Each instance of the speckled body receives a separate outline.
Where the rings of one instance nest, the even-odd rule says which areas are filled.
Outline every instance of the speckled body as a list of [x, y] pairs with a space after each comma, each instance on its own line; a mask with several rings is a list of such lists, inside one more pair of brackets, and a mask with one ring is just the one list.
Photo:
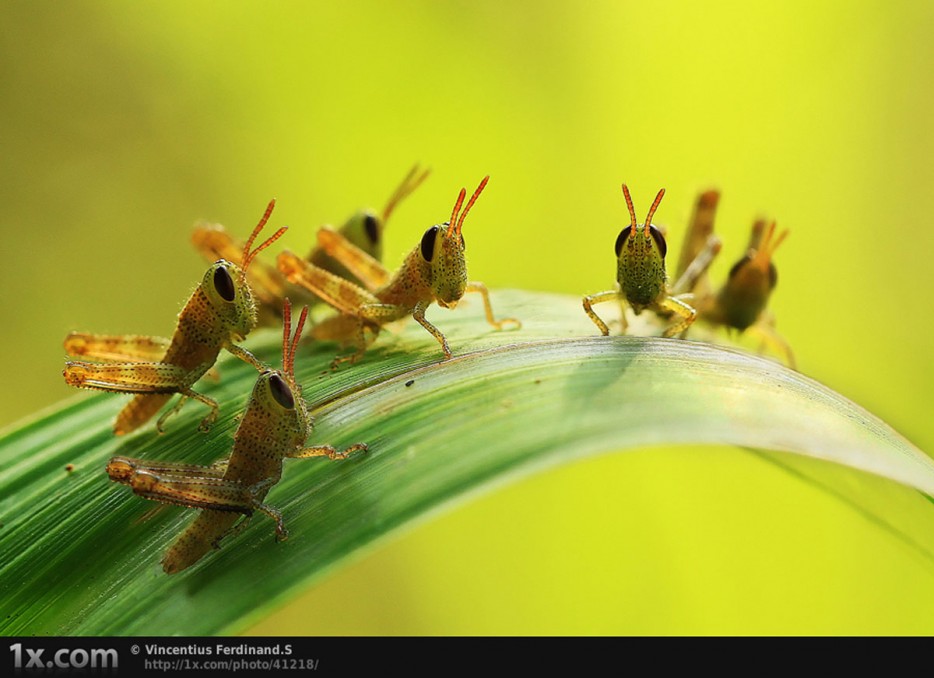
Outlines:
[[751, 265], [747, 265], [735, 270], [717, 294], [716, 302], [708, 313], [708, 319], [743, 331], [757, 322], [765, 308], [774, 285], [775, 275], [775, 266], [769, 263], [770, 271], [764, 271]]
[[211, 412], [201, 423], [202, 430], [207, 430], [216, 418], [218, 406], [213, 400], [192, 390], [191, 386], [212, 368], [221, 349], [225, 349], [259, 369], [265, 368], [251, 353], [234, 343], [244, 339], [257, 325], [257, 311], [254, 296], [246, 278], [246, 271], [256, 254], [286, 232], [284, 226], [251, 252], [252, 243], [269, 218], [276, 201], [271, 201], [259, 223], [254, 229], [242, 252], [243, 267], [221, 258], [210, 267], [178, 316], [175, 332], [170, 340], [154, 337], [119, 335], [110, 336], [73, 333], [66, 338], [64, 346], [69, 355], [93, 358], [104, 362], [67, 361], [63, 373], [66, 383], [75, 387], [136, 394], [117, 416], [113, 431], [119, 435], [131, 432], [146, 422], [177, 392], [183, 396], [178, 405], [160, 418], [157, 427], [188, 398], [196, 398], [211, 408]]
[[[431, 261], [426, 261], [419, 247], [414, 248], [405, 258], [401, 267], [388, 283], [374, 292], [374, 296], [382, 303], [399, 306], [398, 314], [395, 319], [410, 315], [418, 303], [432, 298], [441, 305], [447, 307], [455, 305], [464, 295], [468, 281], [464, 242], [462, 237], [445, 237], [439, 233], [435, 246], [435, 252]], [[448, 222], [436, 227], [443, 233], [448, 226]]]
[[667, 277], [664, 258], [651, 235], [645, 236], [641, 224], [626, 240], [621, 249], [617, 267], [617, 279], [622, 293], [636, 314], [658, 301], [666, 292]]
[[[251, 495], [258, 502], [262, 502], [269, 490], [281, 478], [284, 458], [302, 447], [310, 429], [310, 420], [304, 400], [299, 395], [292, 410], [286, 410], [277, 404], [270, 391], [270, 378], [275, 374], [282, 378], [280, 372], [269, 372], [260, 376], [256, 383], [247, 409], [242, 418], [234, 437], [234, 442], [223, 479], [243, 488], [248, 488], [264, 481], [269, 483]], [[237, 506], [238, 496], [232, 492], [229, 500], [233, 508], [226, 510], [203, 509], [167, 550], [162, 561], [164, 570], [171, 574], [187, 568], [213, 549], [241, 518], [244, 512], [242, 505]]]
[[665, 192], [661, 189], [652, 205], [644, 222], [638, 223], [628, 187], [623, 183], [622, 188], [630, 215], [630, 225], [622, 229], [617, 238], [615, 249], [617, 257], [617, 290], [608, 290], [583, 297], [583, 309], [604, 335], [609, 335], [609, 327], [593, 310], [593, 305], [613, 300], [621, 302], [622, 307], [621, 323], [624, 334], [628, 326], [625, 305], [629, 305], [637, 315], [647, 308], [660, 313], [675, 314], [680, 319], [664, 330], [663, 336], [670, 337], [684, 331], [694, 320], [697, 311], [678, 296], [671, 294], [668, 287], [665, 260], [667, 247], [663, 233], [650, 222]]
[[170, 574], [178, 572], [194, 564], [214, 548], [219, 548], [221, 539], [238, 529], [242, 518], [259, 511], [276, 520], [276, 539], [285, 539], [288, 535], [280, 512], [264, 503], [267, 492], [281, 479], [284, 459], [326, 456], [332, 459], [344, 459], [353, 451], [368, 449], [365, 444], [353, 445], [340, 452], [330, 445], [303, 448], [304, 443], [312, 427], [312, 421], [294, 375], [295, 352], [309, 308], [304, 308], [294, 336], [290, 341], [291, 306], [287, 299], [283, 307], [283, 370], [265, 369], [258, 378], [236, 433], [230, 456], [209, 466], [150, 461], [120, 456], [111, 458], [106, 469], [111, 480], [129, 486], [135, 494], [147, 499], [198, 509], [200, 513], [167, 550], [162, 561], [164, 571]]
[[461, 190], [449, 221], [429, 228], [423, 235], [421, 243], [409, 253], [396, 273], [392, 275], [377, 261], [344, 238], [333, 232], [319, 233], [319, 239], [328, 253], [344, 263], [365, 285], [367, 289], [302, 260], [289, 251], [279, 254], [278, 267], [290, 281], [314, 293], [343, 314], [317, 324], [314, 330], [314, 338], [356, 343], [357, 352], [346, 360], [354, 361], [364, 353], [367, 343], [367, 330], [374, 338], [382, 325], [410, 315], [437, 339], [446, 358], [453, 356], [445, 337], [425, 316], [427, 308], [434, 302], [452, 309], [467, 291], [482, 293], [487, 321], [498, 329], [507, 324], [521, 325], [513, 318], [498, 320], [494, 318], [487, 289], [482, 283], [468, 281], [462, 225], [467, 214], [489, 179], [485, 176], [461, 214], [460, 209], [466, 196], [466, 190]]

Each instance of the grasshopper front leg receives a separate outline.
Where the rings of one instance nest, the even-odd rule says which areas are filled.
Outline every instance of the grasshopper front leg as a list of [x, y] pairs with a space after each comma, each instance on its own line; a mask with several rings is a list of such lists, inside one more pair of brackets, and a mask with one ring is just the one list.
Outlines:
[[521, 328], [521, 322], [515, 318], [505, 318], [497, 321], [494, 316], [487, 287], [483, 283], [474, 281], [468, 282], [465, 291], [468, 292], [475, 292], [481, 294], [483, 300], [486, 318], [488, 323], [498, 329], [503, 329], [504, 326], [511, 325], [516, 329]]
[[[593, 309], [593, 305], [618, 299], [621, 295], [615, 290], [608, 290], [592, 295], [588, 295], [583, 298], [583, 307], [586, 313], [605, 337], [609, 335], [609, 328], [605, 322], [599, 317]], [[624, 308], [621, 316], [624, 332], [626, 328], [625, 311]]]

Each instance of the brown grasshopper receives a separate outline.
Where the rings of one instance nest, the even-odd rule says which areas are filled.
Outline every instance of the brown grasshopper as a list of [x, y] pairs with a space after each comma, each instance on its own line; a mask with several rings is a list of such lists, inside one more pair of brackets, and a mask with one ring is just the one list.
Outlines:
[[[695, 319], [696, 312], [683, 295], [674, 296], [669, 290], [665, 262], [667, 247], [664, 234], [650, 222], [666, 190], [660, 189], [643, 224], [638, 224], [632, 200], [627, 186], [623, 183], [622, 188], [627, 204], [632, 224], [622, 229], [616, 241], [617, 269], [618, 288], [583, 297], [583, 309], [604, 335], [609, 335], [609, 327], [593, 310], [593, 304], [614, 300], [625, 301], [638, 316], [645, 308], [660, 313], [670, 313], [679, 316], [678, 321], [664, 330], [663, 336], [671, 337], [687, 329]], [[624, 307], [620, 317], [624, 334], [628, 326]]]
[[[369, 209], [362, 209], [353, 214], [338, 231], [343, 237], [376, 259], [381, 261], [383, 253], [383, 232], [386, 224], [395, 207], [424, 181], [430, 173], [427, 169], [419, 173], [419, 166], [415, 164], [392, 194], [379, 216]], [[264, 326], [281, 324], [283, 299], [287, 296], [293, 299], [299, 298], [304, 303], [316, 303], [318, 298], [297, 287], [290, 285], [277, 268], [262, 261], [256, 261], [247, 276], [258, 302], [259, 323]], [[222, 225], [214, 223], [198, 223], [192, 235], [192, 241], [196, 249], [210, 262], [222, 257], [239, 265], [242, 244], [230, 235]], [[315, 246], [306, 258], [313, 264], [356, 283], [361, 283], [346, 267], [325, 252], [321, 246]]]
[[407, 255], [398, 271], [393, 276], [374, 258], [331, 229], [324, 228], [318, 231], [318, 242], [325, 252], [339, 261], [364, 283], [366, 289], [303, 260], [292, 252], [284, 251], [278, 257], [279, 268], [289, 281], [314, 293], [341, 313], [315, 326], [313, 337], [354, 343], [358, 351], [349, 357], [335, 359], [355, 361], [366, 351], [368, 331], [374, 339], [382, 325], [411, 315], [440, 343], [445, 359], [451, 358], [452, 354], [446, 338], [425, 316], [427, 308], [435, 302], [446, 308], [454, 308], [465, 292], [476, 292], [482, 295], [487, 321], [499, 330], [506, 324], [521, 325], [515, 318], [498, 320], [494, 317], [487, 288], [481, 282], [468, 282], [462, 228], [466, 216], [488, 181], [488, 175], [481, 182], [461, 213], [467, 190], [461, 189], [449, 222], [429, 228], [424, 234], [419, 245]]
[[201, 423], [200, 430], [207, 430], [217, 417], [218, 405], [214, 400], [195, 391], [191, 387], [212, 368], [222, 348], [260, 370], [265, 368], [250, 352], [235, 343], [244, 339], [257, 325], [257, 315], [253, 294], [246, 280], [246, 272], [256, 255], [281, 236], [287, 230], [284, 226], [253, 250], [253, 242], [268, 220], [275, 204], [273, 199], [242, 250], [242, 266], [220, 258], [210, 267], [178, 316], [177, 326], [171, 340], [159, 337], [124, 335], [98, 335], [73, 332], [66, 339], [63, 346], [69, 355], [92, 358], [104, 362], [67, 361], [63, 373], [66, 383], [75, 387], [136, 395], [117, 415], [113, 431], [118, 435], [129, 433], [144, 424], [176, 394], [182, 394], [178, 403], [159, 418], [156, 428], [161, 432], [166, 419], [179, 410], [188, 398], [195, 398], [212, 409]]
[[788, 235], [787, 229], [776, 236], [776, 223], [759, 219], [754, 222], [745, 254], [732, 266], [724, 283], [718, 290], [712, 290], [706, 271], [721, 249], [719, 238], [713, 232], [714, 215], [719, 199], [719, 192], [707, 191], [698, 198], [694, 214], [679, 262], [678, 279], [673, 289], [681, 293], [693, 293], [698, 314], [698, 320], [708, 324], [754, 335], [766, 346], [783, 356], [787, 364], [794, 369], [795, 363], [793, 352], [788, 344], [774, 328], [774, 319], [766, 309], [768, 300], [777, 283], [777, 271], [772, 260], [775, 251]]
[[345, 458], [354, 452], [367, 450], [367, 445], [360, 442], [340, 451], [329, 445], [303, 447], [314, 424], [294, 375], [295, 352], [309, 309], [304, 309], [291, 338], [291, 306], [286, 299], [283, 306], [283, 358], [281, 370], [265, 369], [259, 376], [234, 437], [234, 443], [229, 457], [209, 466], [156, 462], [120, 456], [111, 458], [106, 468], [111, 480], [127, 485], [139, 496], [156, 501], [202, 510], [163, 555], [162, 563], [165, 573], [172, 574], [191, 566], [212, 549], [219, 548], [221, 540], [241, 529], [256, 511], [266, 514], [276, 522], [275, 536], [279, 542], [288, 536], [281, 512], [265, 503], [266, 494], [281, 478], [284, 458], [328, 457], [333, 460]]

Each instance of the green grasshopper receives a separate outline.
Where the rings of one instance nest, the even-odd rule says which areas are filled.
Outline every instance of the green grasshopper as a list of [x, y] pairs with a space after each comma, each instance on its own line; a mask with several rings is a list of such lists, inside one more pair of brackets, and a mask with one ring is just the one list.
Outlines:
[[[415, 164], [391, 196], [379, 216], [369, 209], [362, 209], [353, 214], [338, 231], [342, 236], [377, 260], [381, 260], [383, 253], [383, 231], [388, 220], [397, 205], [414, 191], [428, 176], [429, 170], [419, 171], [419, 166]], [[258, 260], [252, 267], [248, 277], [258, 302], [259, 324], [266, 326], [281, 324], [283, 299], [287, 296], [305, 303], [316, 303], [318, 298], [289, 283], [275, 267]], [[209, 261], [223, 258], [239, 264], [242, 244], [231, 236], [221, 224], [198, 223], [192, 235], [193, 246]], [[306, 258], [312, 263], [339, 276], [356, 282], [360, 282], [346, 267], [325, 252], [320, 246], [315, 246]]]
[[434, 302], [445, 308], [454, 308], [465, 292], [476, 292], [482, 295], [487, 322], [499, 330], [507, 324], [522, 326], [515, 318], [498, 320], [494, 317], [487, 288], [481, 282], [468, 282], [462, 230], [464, 220], [488, 181], [488, 175], [481, 182], [461, 213], [467, 190], [461, 189], [449, 222], [429, 228], [417, 246], [407, 255], [398, 271], [393, 275], [378, 261], [333, 230], [325, 228], [318, 231], [318, 244], [331, 256], [338, 260], [363, 282], [366, 289], [304, 260], [287, 250], [278, 256], [279, 269], [289, 281], [311, 291], [339, 311], [340, 315], [326, 319], [315, 327], [313, 336], [318, 339], [328, 339], [355, 343], [357, 350], [351, 357], [335, 359], [355, 361], [364, 354], [368, 341], [368, 331], [374, 339], [382, 325], [411, 315], [440, 343], [445, 359], [451, 358], [452, 354], [446, 338], [425, 316], [427, 308]]
[[[663, 336], [672, 337], [687, 329], [695, 319], [696, 310], [686, 302], [688, 295], [674, 295], [669, 291], [665, 262], [667, 247], [664, 235], [651, 221], [666, 190], [660, 189], [643, 224], [638, 223], [630, 193], [627, 186], [623, 183], [622, 188], [627, 204], [631, 220], [631, 225], [623, 228], [616, 241], [618, 288], [583, 297], [583, 309], [604, 335], [609, 335], [609, 326], [593, 311], [593, 305], [613, 300], [627, 303], [637, 315], [647, 308], [660, 314], [670, 313], [679, 317], [675, 323], [664, 330]], [[624, 306], [621, 321], [624, 334], [628, 326]]]
[[257, 254], [279, 238], [288, 229], [284, 226], [253, 250], [253, 242], [267, 222], [275, 204], [273, 199], [244, 246], [240, 266], [221, 258], [210, 267], [180, 313], [172, 340], [159, 337], [127, 335], [98, 335], [72, 332], [65, 340], [64, 347], [69, 355], [96, 359], [104, 362], [67, 361], [63, 373], [66, 383], [75, 387], [136, 395], [117, 415], [113, 431], [120, 436], [141, 427], [176, 394], [182, 394], [178, 403], [159, 418], [157, 428], [161, 433], [167, 418], [179, 410], [188, 398], [195, 398], [211, 408], [211, 413], [201, 422], [200, 429], [206, 431], [217, 418], [218, 406], [214, 400], [193, 390], [192, 385], [213, 368], [220, 350], [224, 349], [260, 370], [266, 368], [250, 352], [235, 343], [243, 340], [257, 325], [257, 312], [253, 294], [246, 280], [246, 272]]
[[787, 229], [776, 236], [776, 223], [758, 219], [753, 224], [749, 241], [744, 255], [732, 266], [723, 285], [715, 291], [711, 286], [707, 274], [708, 268], [721, 249], [719, 238], [713, 233], [714, 214], [719, 200], [719, 192], [707, 191], [698, 198], [688, 236], [682, 249], [677, 280], [674, 289], [679, 292], [693, 294], [699, 320], [705, 323], [756, 336], [766, 346], [783, 356], [788, 366], [795, 367], [793, 352], [788, 344], [774, 328], [774, 319], [766, 309], [768, 300], [777, 283], [777, 271], [772, 260], [775, 251], [788, 235]]
[[129, 486], [135, 494], [147, 499], [202, 510], [163, 555], [162, 564], [165, 573], [173, 574], [193, 565], [214, 548], [219, 548], [222, 539], [240, 530], [257, 510], [276, 521], [275, 533], [278, 542], [289, 537], [281, 512], [265, 503], [266, 494], [281, 478], [284, 458], [328, 457], [333, 460], [344, 459], [354, 452], [367, 450], [367, 444], [359, 443], [340, 451], [329, 445], [303, 447], [314, 424], [294, 375], [295, 352], [309, 309], [304, 308], [291, 341], [291, 306], [286, 299], [283, 306], [283, 358], [281, 370], [266, 369], [259, 376], [234, 437], [234, 443], [229, 457], [209, 466], [156, 462], [120, 456], [111, 458], [106, 469], [111, 480]]

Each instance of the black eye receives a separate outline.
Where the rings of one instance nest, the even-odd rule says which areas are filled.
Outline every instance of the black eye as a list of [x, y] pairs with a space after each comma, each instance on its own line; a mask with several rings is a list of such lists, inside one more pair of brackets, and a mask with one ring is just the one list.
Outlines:
[[377, 244], [379, 240], [379, 223], [376, 217], [371, 214], [366, 214], [364, 218], [364, 227], [367, 235], [372, 244]]
[[661, 253], [661, 256], [664, 260], [667, 250], [667, 245], [665, 239], [660, 230], [653, 225], [650, 224], [650, 233]]
[[624, 244], [628, 238], [631, 231], [632, 226], [626, 226], [620, 233], [616, 241], [615, 248], [615, 252], [617, 257], [619, 257]]
[[429, 263], [433, 257], [435, 243], [440, 227], [436, 225], [428, 229], [423, 236], [421, 243], [421, 252], [424, 259]]
[[235, 298], [235, 290], [234, 283], [226, 267], [219, 265], [214, 274], [214, 285], [216, 290], [223, 300], [233, 302]]
[[769, 266], [769, 278], [770, 290], [775, 288], [777, 284], [777, 270], [774, 265], [770, 261]]
[[271, 392], [275, 400], [285, 409], [294, 409], [294, 399], [291, 390], [285, 381], [275, 373], [270, 378], [269, 382]]

